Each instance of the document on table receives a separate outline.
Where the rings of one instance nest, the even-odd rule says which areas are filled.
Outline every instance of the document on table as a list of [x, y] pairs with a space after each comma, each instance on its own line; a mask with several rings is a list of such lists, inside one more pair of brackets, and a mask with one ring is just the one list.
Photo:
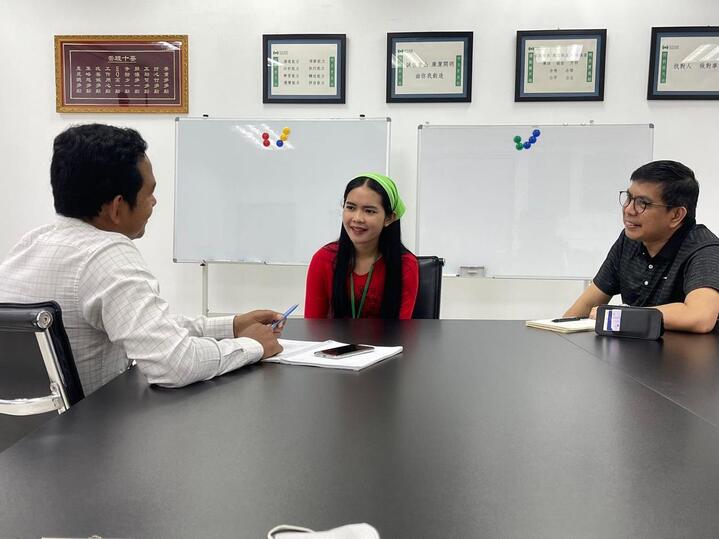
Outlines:
[[553, 322], [552, 319], [547, 319], [526, 321], [526, 326], [541, 329], [563, 333], [573, 333], [578, 332], [593, 331], [595, 328], [596, 321], [588, 318], [586, 319], [575, 320], [563, 322]]
[[386, 359], [399, 354], [403, 351], [403, 347], [399, 346], [392, 347], [380, 346], [375, 346], [373, 351], [342, 358], [327, 358], [315, 356], [315, 352], [347, 344], [331, 340], [319, 342], [279, 339], [278, 342], [283, 346], [283, 350], [280, 354], [263, 360], [265, 362], [270, 362], [294, 365], [310, 366], [352, 370], [360, 370]]

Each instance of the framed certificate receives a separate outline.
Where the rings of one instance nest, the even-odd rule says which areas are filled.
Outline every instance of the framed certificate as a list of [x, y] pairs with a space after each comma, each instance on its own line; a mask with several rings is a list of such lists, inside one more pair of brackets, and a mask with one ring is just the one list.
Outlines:
[[516, 56], [515, 101], [602, 101], [604, 92], [604, 75], [606, 48], [606, 28], [592, 30], [517, 31]]
[[653, 27], [651, 35], [651, 48], [647, 98], [651, 100], [666, 99], [719, 99], [719, 27]]
[[122, 35], [106, 36], [84, 35], [59, 35], [55, 37], [56, 112], [129, 113], [188, 113], [188, 39], [186, 35], [152, 35], [140, 36]]
[[421, 33], [387, 33], [387, 44], [386, 102], [471, 102], [473, 32], [423, 32]]
[[345, 103], [346, 57], [346, 34], [285, 34], [283, 35], [263, 35], [262, 63], [263, 67], [263, 103]]

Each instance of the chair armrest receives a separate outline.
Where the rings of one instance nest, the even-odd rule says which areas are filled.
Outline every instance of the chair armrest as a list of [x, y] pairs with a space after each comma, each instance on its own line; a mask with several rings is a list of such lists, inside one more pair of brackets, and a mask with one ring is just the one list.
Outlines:
[[35, 332], [42, 330], [46, 330], [53, 322], [53, 315], [49, 310], [38, 308], [29, 308], [21, 309], [10, 307], [13, 304], [0, 304], [0, 328], [4, 331], [12, 331]]
[[19, 416], [33, 415], [55, 411], [64, 411], [65, 407], [59, 390], [56, 384], [52, 383], [50, 387], [52, 393], [48, 396], [25, 399], [23, 398], [10, 400], [0, 399], [0, 414]]

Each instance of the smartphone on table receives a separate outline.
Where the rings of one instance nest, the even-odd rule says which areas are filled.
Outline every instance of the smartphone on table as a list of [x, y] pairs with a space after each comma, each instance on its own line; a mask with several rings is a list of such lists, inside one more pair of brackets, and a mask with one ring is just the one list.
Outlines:
[[353, 344], [348, 344], [315, 352], [314, 356], [330, 359], [340, 359], [356, 355], [370, 352], [374, 350], [374, 347], [369, 345]]

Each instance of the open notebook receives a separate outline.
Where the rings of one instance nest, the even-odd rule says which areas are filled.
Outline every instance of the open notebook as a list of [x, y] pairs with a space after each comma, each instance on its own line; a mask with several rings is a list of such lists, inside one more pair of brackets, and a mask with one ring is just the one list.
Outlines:
[[578, 332], [593, 331], [595, 328], [596, 321], [591, 319], [583, 319], [574, 321], [562, 322], [552, 322], [552, 319], [545, 319], [541, 320], [536, 320], [526, 321], [526, 326], [535, 328], [548, 330], [563, 333], [573, 333]]
[[299, 365], [332, 368], [339, 369], [360, 370], [378, 362], [401, 353], [404, 348], [400, 346], [392, 347], [375, 346], [373, 351], [338, 359], [331, 359], [315, 356], [314, 352], [344, 345], [345, 343], [329, 340], [322, 342], [303, 341], [279, 339], [279, 343], [283, 346], [283, 351], [279, 354], [262, 361], [294, 365]]

